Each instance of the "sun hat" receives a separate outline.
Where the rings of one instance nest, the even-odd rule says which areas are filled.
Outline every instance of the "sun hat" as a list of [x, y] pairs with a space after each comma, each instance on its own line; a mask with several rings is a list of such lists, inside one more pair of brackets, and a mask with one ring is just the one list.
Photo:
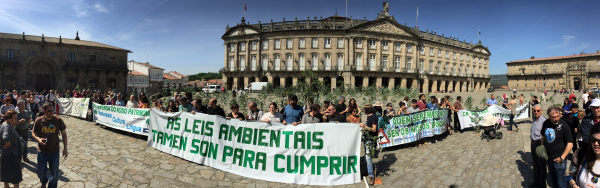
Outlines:
[[382, 106], [382, 102], [381, 101], [377, 101], [372, 105], [376, 107], [377, 106], [381, 107]]
[[369, 103], [366, 103], [364, 106], [364, 108], [370, 108], [373, 106]]
[[483, 127], [493, 126], [498, 120], [499, 119], [491, 114], [487, 114], [483, 119], [481, 125]]
[[593, 99], [591, 104], [589, 105], [592, 107], [599, 107], [600, 105], [600, 99]]

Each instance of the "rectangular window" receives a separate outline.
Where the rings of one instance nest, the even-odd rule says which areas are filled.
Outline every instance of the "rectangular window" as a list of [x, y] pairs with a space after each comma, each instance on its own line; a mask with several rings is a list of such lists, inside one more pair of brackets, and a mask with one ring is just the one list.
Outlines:
[[14, 55], [14, 50], [12, 49], [7, 49], [6, 52], [6, 57], [7, 59], [11, 59], [15, 58]]
[[424, 47], [423, 46], [419, 46], [419, 51], [420, 55], [424, 55]]
[[395, 51], [401, 51], [401, 43], [400, 42], [396, 42], [395, 45]]
[[362, 58], [362, 54], [358, 53], [357, 55], [356, 53], [356, 64], [357, 70], [363, 70]]
[[463, 59], [463, 54], [460, 54], [460, 61], [464, 60]]
[[344, 62], [343, 56], [342, 54], [338, 54], [337, 59], [337, 69], [339, 70], [343, 70], [343, 64], [344, 66], [343, 62]]
[[457, 53], [453, 52], [453, 59], [456, 60], [456, 54]]
[[96, 60], [96, 56], [94, 55], [90, 55], [90, 63], [91, 61], [92, 65], [95, 65]]
[[6, 75], [6, 88], [16, 88], [17, 86], [16, 79], [16, 75]]
[[235, 69], [235, 64], [234, 57], [232, 56], [229, 58], [230, 62], [230, 71], [234, 71]]
[[338, 48], [344, 48], [344, 39], [342, 38], [338, 38], [337, 44]]
[[281, 43], [280, 45], [280, 39], [275, 39], [274, 41], [275, 45], [275, 49], [280, 49], [281, 45], [280, 47]]
[[251, 67], [252, 71], [256, 71], [256, 62], [257, 64], [256, 59], [256, 55], [252, 55], [251, 58]]
[[257, 50], [257, 42], [256, 41], [252, 41], [251, 44], [251, 50], [253, 51]]
[[433, 66], [433, 61], [430, 61], [429, 66], [428, 68], [430, 73], [433, 71], [434, 67], [433, 68], [434, 64]]
[[51, 52], [50, 55], [50, 57], [56, 57], [56, 53], [55, 52]]
[[330, 30], [332, 28], [328, 26], [325, 27], [326, 30]]
[[409, 72], [411, 72], [412, 62], [412, 58], [407, 58], [406, 65], [406, 70]]
[[234, 52], [235, 50], [235, 44], [232, 43], [230, 44], [229, 45], [230, 52]]
[[292, 60], [292, 55], [287, 55], [286, 58], [287, 56], [286, 61], [286, 67], [288, 71], [291, 71], [293, 67], [293, 62], [292, 64], [293, 58]]
[[362, 39], [356, 39], [356, 48], [362, 48]]
[[312, 29], [318, 29], [318, 27], [317, 26], [313, 26]]
[[376, 56], [372, 54], [370, 55], [369, 56], [369, 66], [371, 71], [374, 71], [376, 66], [375, 57]]
[[385, 70], [387, 70], [388, 64], [388, 57], [387, 55], [383, 55], [382, 58], [382, 68]]
[[280, 70], [280, 65], [281, 61], [280, 59], [280, 55], [274, 55], [275, 62], [274, 60], [274, 62], [275, 70], [278, 71]]
[[420, 60], [419, 65], [419, 72], [424, 72], [424, 60]]
[[287, 30], [292, 30], [292, 27], [287, 27]]
[[36, 56], [37, 54], [37, 52], [35, 51], [30, 51], [30, 55], [32, 56]]
[[241, 42], [240, 45], [240, 51], [245, 51], [246, 49], [246, 42]]
[[305, 68], [305, 56], [304, 54], [300, 54], [299, 57], [299, 63], [298, 61], [299, 65], [300, 71], [303, 71]]
[[407, 51], [408, 53], [412, 53], [412, 44], [406, 44], [407, 46]]
[[466, 54], [466, 60], [467, 62], [470, 61], [470, 57], [469, 54]]
[[382, 41], [382, 44], [383, 50], [388, 50], [388, 41]]
[[336, 28], [339, 30], [343, 30], [343, 27], [339, 26]]
[[304, 26], [300, 26], [299, 28], [300, 30], [304, 30], [306, 28]]
[[262, 43], [262, 49], [264, 50], [268, 50], [268, 40], [264, 40]]
[[304, 49], [305, 47], [305, 39], [304, 38], [300, 38], [299, 41], [299, 48]]
[[331, 48], [331, 39], [330, 38], [326, 38], [324, 39], [325, 47], [326, 48]]
[[432, 58], [434, 54], [434, 48], [430, 48], [429, 56], [430, 55]]
[[324, 62], [325, 66], [325, 70], [331, 70], [331, 54], [325, 54], [325, 58]]
[[312, 66], [312, 70], [318, 70], [318, 60], [319, 62], [318, 55], [316, 54], [312, 54], [311, 61]]
[[268, 70], [268, 56], [264, 55], [262, 61], [262, 66], [261, 64], [262, 70], [266, 70], [264, 71]]
[[395, 66], [397, 71], [399, 71], [401, 67], [401, 63], [400, 59], [402, 59], [398, 56], [396, 56], [395, 59]]
[[245, 56], [240, 56], [240, 66], [241, 70], [244, 70], [245, 68]]
[[116, 65], [116, 57], [110, 57], [110, 63], [112, 66]]
[[448, 59], [449, 59], [449, 51], [446, 51], [446, 53], [445, 58]]
[[310, 47], [314, 48], [318, 48], [318, 39], [317, 38], [313, 38], [312, 41], [312, 46]]
[[287, 45], [287, 49], [292, 49], [293, 47], [293, 39], [287, 39], [287, 43], [286, 41]]
[[442, 50], [438, 50], [438, 57], [441, 58], [442, 56]]
[[369, 40], [369, 43], [370, 49], [376, 49], [376, 41], [374, 40]]
[[464, 74], [463, 73], [463, 65], [461, 64], [459, 68], [460, 75]]

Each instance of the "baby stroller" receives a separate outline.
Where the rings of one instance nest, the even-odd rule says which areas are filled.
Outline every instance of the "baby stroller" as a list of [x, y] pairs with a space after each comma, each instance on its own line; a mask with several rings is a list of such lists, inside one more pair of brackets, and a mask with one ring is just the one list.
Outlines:
[[486, 139], [489, 143], [490, 138], [495, 139], [493, 138], [500, 139], [503, 137], [502, 133], [496, 130], [500, 129], [501, 125], [502, 124], [498, 123], [498, 118], [492, 115], [493, 114], [487, 114], [483, 119], [481, 125], [481, 127], [483, 131], [481, 135], [481, 140]]

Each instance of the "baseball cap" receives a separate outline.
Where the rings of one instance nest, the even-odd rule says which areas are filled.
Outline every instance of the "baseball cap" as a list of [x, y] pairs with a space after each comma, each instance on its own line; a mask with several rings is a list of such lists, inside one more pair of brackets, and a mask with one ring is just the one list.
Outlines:
[[181, 97], [177, 100], [182, 101], [184, 101], [188, 99], [185, 97]]
[[600, 99], [593, 99], [591, 104], [589, 105], [592, 107], [599, 107], [600, 105]]

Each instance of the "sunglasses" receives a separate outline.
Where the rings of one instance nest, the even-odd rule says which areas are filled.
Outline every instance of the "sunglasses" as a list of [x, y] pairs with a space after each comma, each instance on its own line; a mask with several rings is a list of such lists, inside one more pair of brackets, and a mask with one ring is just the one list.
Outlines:
[[598, 143], [600, 140], [591, 138], [589, 139], [591, 144], [597, 143], [600, 144], [600, 143]]
[[535, 112], [541, 112], [543, 110], [532, 110]]

